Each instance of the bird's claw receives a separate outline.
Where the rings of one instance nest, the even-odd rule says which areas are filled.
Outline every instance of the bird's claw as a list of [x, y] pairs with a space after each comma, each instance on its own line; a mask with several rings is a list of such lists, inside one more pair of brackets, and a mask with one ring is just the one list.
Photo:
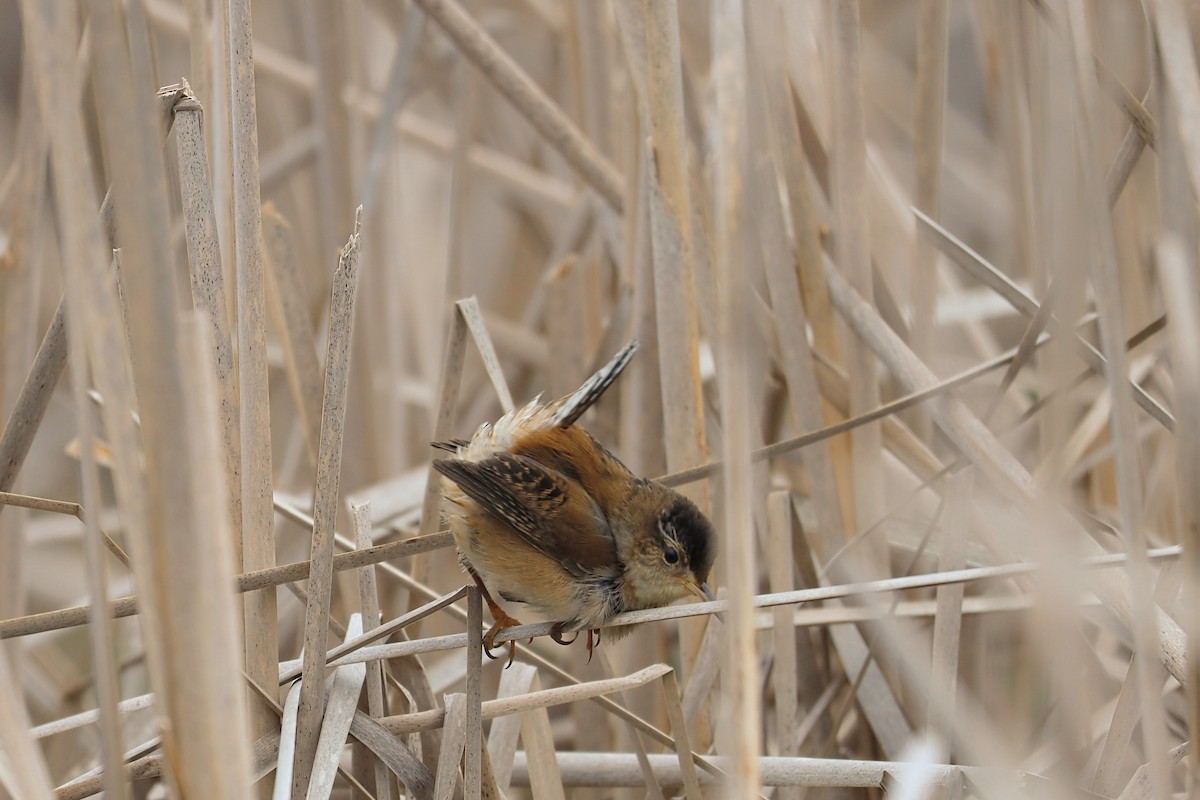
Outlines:
[[[521, 624], [519, 620], [501, 611], [496, 617], [495, 622], [483, 639], [483, 649], [486, 656], [490, 659], [495, 659], [491, 652], [495, 645], [495, 637], [504, 630]], [[509, 658], [505, 668], [507, 669], [513, 662], [518, 644], [514, 640], [506, 643], [509, 653]]]
[[[574, 631], [575, 635], [569, 640], [563, 638], [564, 631], [567, 626], [566, 622], [559, 622], [552, 627], [549, 635], [552, 640], [561, 645], [569, 645], [578, 640], [580, 631]], [[595, 645], [599, 644], [601, 637], [601, 629], [588, 629], [586, 641], [588, 656], [588, 664], [591, 661]]]
[[569, 640], [563, 639], [563, 634], [567, 624], [564, 622], [560, 622], [553, 625], [549, 634], [550, 638], [558, 644], [563, 645], [569, 645], [574, 643], [578, 638], [579, 632], [575, 630], [573, 638]]

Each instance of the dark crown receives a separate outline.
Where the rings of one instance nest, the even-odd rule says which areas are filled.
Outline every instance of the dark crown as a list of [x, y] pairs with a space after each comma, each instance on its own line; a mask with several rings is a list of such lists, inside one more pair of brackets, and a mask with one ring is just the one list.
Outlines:
[[683, 551], [683, 556], [693, 573], [703, 581], [707, 579], [716, 555], [716, 537], [711, 523], [690, 500], [677, 494], [672, 504], [662, 513], [661, 526], [664, 531], [671, 534]]

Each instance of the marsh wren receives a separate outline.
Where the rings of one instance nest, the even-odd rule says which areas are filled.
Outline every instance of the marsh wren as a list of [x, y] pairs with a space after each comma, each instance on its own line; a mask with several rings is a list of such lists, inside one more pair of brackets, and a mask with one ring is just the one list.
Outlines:
[[[589, 660], [599, 626], [618, 613], [661, 606], [690, 596], [712, 600], [707, 581], [715, 556], [716, 538], [710, 522], [691, 501], [663, 484], [636, 476], [576, 422], [593, 405], [628, 365], [639, 344], [634, 340], [572, 394], [543, 405], [539, 398], [502, 416], [495, 424], [484, 423], [470, 439], [433, 444], [455, 454], [454, 458], [434, 460], [433, 466], [445, 478], [443, 513], [460, 551], [460, 562], [478, 586], [496, 621], [483, 640], [488, 657], [498, 633], [519, 623], [493, 600], [489, 587], [505, 600], [528, 604], [556, 622], [551, 637], [564, 645], [563, 631], [586, 629]], [[609, 637], [617, 638], [628, 630], [618, 627]], [[509, 642], [510, 664], [515, 653], [515, 643]]]

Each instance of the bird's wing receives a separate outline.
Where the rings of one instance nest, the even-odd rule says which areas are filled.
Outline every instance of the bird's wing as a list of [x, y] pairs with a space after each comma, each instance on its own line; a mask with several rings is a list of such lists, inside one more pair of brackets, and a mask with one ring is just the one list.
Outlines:
[[506, 453], [500, 453], [482, 461], [468, 461], [456, 459], [439, 459], [432, 462], [436, 470], [456, 484], [469, 497], [495, 517], [509, 526], [533, 547], [556, 561], [567, 571], [581, 577], [617, 568], [617, 558], [615, 544], [605, 516], [592, 498], [579, 483], [528, 457]]
[[443, 450], [448, 452], [457, 453], [462, 449], [470, 445], [470, 441], [465, 439], [451, 439], [446, 441], [435, 441], [429, 443], [432, 447]]
[[637, 339], [631, 341], [621, 350], [602, 368], [584, 383], [572, 394], [558, 401], [561, 405], [554, 410], [553, 423], [560, 427], [568, 427], [580, 418], [600, 397], [620, 375], [632, 359], [639, 346]]

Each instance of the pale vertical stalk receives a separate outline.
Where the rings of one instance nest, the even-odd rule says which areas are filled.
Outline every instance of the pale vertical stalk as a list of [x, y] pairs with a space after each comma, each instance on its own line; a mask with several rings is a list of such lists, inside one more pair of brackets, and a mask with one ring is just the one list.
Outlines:
[[546, 293], [544, 326], [547, 334], [551, 362], [554, 366], [547, 385], [549, 396], [558, 397], [570, 394], [587, 378], [587, 347], [582, 315], [584, 298], [583, 279], [584, 264], [576, 254], [571, 254], [553, 267], [543, 282]]
[[30, 800], [50, 800], [54, 795], [49, 773], [41, 752], [28, 733], [30, 722], [18, 678], [12, 671], [5, 646], [0, 643], [0, 743], [4, 748], [12, 777], [20, 797]]
[[83, 507], [90, 510], [83, 518], [85, 529], [84, 540], [87, 565], [88, 588], [92, 599], [89, 615], [89, 630], [95, 690], [100, 714], [99, 725], [105, 796], [120, 800], [126, 798], [120, 718], [116, 707], [120, 697], [115, 660], [112, 619], [108, 602], [108, 581], [104, 538], [97, 521], [97, 515], [104, 504], [94, 446], [96, 438], [92, 404], [87, 395], [88, 381], [84, 293], [75, 290], [70, 322], [72, 330], [68, 338], [75, 410], [80, 446], [80, 473]]
[[467, 703], [465, 694], [455, 693], [445, 695], [444, 718], [444, 735], [438, 757], [435, 786], [433, 796], [435, 800], [450, 800], [454, 797], [465, 744]]
[[[797, 631], [793, 623], [792, 608], [781, 608], [774, 611], [773, 638], [775, 663], [772, 672], [774, 704], [776, 748], [780, 756], [798, 755], [799, 747], [793, 736], [799, 721], [799, 666], [797, 662]], [[768, 495], [767, 568], [770, 590], [775, 593], [794, 590], [794, 559], [792, 543], [791, 498], [787, 490], [775, 490]], [[782, 800], [797, 800], [799, 794], [792, 790], [781, 790], [777, 796]], [[801, 631], [799, 635], [808, 636], [807, 632]]]
[[[41, 346], [34, 352], [37, 317], [36, 295], [41, 271], [25, 261], [27, 254], [10, 252], [24, 247], [20, 240], [9, 243], [10, 253], [16, 263], [9, 268], [18, 271], [0, 291], [0, 311], [4, 318], [0, 335], [6, 343], [0, 385], [0, 413], [9, 412], [0, 445], [0, 490], [11, 489], [43, 416], [61, 371], [61, 357], [57, 366], [46, 361], [44, 357], [56, 355], [46, 349], [46, 343], [55, 344], [49, 333]], [[15, 509], [0, 515], [0, 616], [16, 616], [24, 612], [25, 563], [26, 539], [22, 532], [28, 520], [27, 512]], [[62, 307], [61, 303], [50, 328], [62, 330]], [[48, 366], [51, 371], [46, 383], [39, 383], [38, 374]], [[22, 374], [23, 368], [32, 360], [28, 376]], [[9, 233], [16, 239], [23, 234], [19, 229]], [[65, 358], [65, 348], [59, 347], [59, 355]], [[40, 191], [34, 204], [41, 204]], [[7, 215], [0, 209], [0, 222]], [[44, 154], [40, 164], [44, 171]]]
[[344, 224], [338, 225], [351, 201], [350, 174], [348, 152], [348, 125], [341, 95], [347, 72], [344, 37], [343, 4], [326, 2], [322, 0], [304, 0], [299, 11], [304, 24], [305, 42], [315, 78], [315, 90], [312, 96], [314, 117], [320, 133], [317, 152], [317, 171], [321, 189], [316, 195], [319, 217], [320, 262], [333, 255], [343, 237]]
[[418, 7], [410, 6], [405, 16], [404, 24], [393, 60], [379, 115], [375, 123], [364, 171], [359, 180], [359, 204], [363, 206], [369, 217], [377, 212], [375, 202], [380, 181], [384, 174], [389, 151], [393, 149], [396, 129], [396, 117], [411, 94], [414, 66], [425, 27], [426, 16]]
[[[624, 461], [638, 474], [659, 474], [665, 471], [665, 461], [660, 441], [652, 432], [662, 430], [663, 405], [661, 399], [659, 356], [649, 213], [649, 179], [639, 174], [636, 187], [636, 201], [628, 204], [629, 212], [626, 216], [627, 247], [631, 254], [627, 267], [632, 271], [630, 282], [633, 287], [633, 332], [640, 342], [639, 357], [629, 366], [620, 395], [621, 411], [621, 453]], [[646, 148], [639, 146], [637, 150], [638, 174], [650, 168], [646, 158]]]
[[[806, 258], [814, 258], [813, 266], [820, 267], [820, 252], [808, 253], [804, 240], [810, 238], [793, 229], [794, 250], [789, 247], [785, 212], [779, 199], [779, 181], [787, 183], [789, 152], [785, 149], [780, 128], [787, 128], [785, 109], [775, 109], [773, 104], [786, 104], [790, 110], [790, 99], [768, 83], [764, 88], [763, 98], [772, 115], [782, 118], [766, 131], [766, 143], [773, 160], [764, 168], [756, 169], [752, 177], [755, 194], [762, 206], [756, 216], [782, 369], [787, 383], [787, 405], [799, 430], [816, 430], [824, 424], [821, 396], [818, 390], [812, 349], [805, 334], [809, 322], [798, 276], [810, 267], [800, 266]], [[822, 552], [826, 559], [842, 545], [844, 532], [832, 455], [827, 442], [821, 442], [801, 452], [811, 477]], [[751, 53], [751, 62], [758, 60], [762, 79], [787, 80], [771, 57], [780, 58], [781, 43], [771, 34], [772, 20], [757, 6], [749, 9], [756, 46]], [[793, 208], [793, 225], [809, 225], [808, 219], [797, 219]]]
[[455, 134], [454, 145], [450, 155], [449, 217], [448, 225], [447, 258], [445, 269], [445, 300], [453, 301], [470, 292], [464, 279], [465, 265], [462, 258], [469, 221], [467, 214], [473, 186], [473, 167], [467, 157], [480, 116], [481, 79], [469, 65], [460, 59], [455, 72], [457, 87], [455, 107]]
[[[261, 200], [259, 190], [257, 108], [254, 84], [252, 20], [249, 0], [221, 0], [225, 27], [222, 33], [227, 79], [225, 89], [230, 117], [230, 156], [233, 165], [232, 202], [234, 257], [236, 261], [238, 369], [240, 398], [242, 531], [241, 570], [261, 569], [275, 565], [275, 550], [272, 499], [272, 465], [268, 371], [267, 367], [265, 282], [262, 252]], [[244, 622], [247, 674], [270, 692], [277, 683], [277, 603], [274, 589], [247, 594], [244, 600]], [[256, 739], [276, 727], [275, 715], [259, 704], [252, 705], [251, 734]]]
[[[692, 209], [683, 114], [682, 77], [677, 5], [675, 1], [623, 0], [615, 6], [627, 41], [626, 52], [645, 55], [644, 63], [635, 55], [627, 56], [639, 94], [644, 134], [648, 137], [649, 163], [645, 176], [651, 183], [650, 206], [657, 330], [667, 465], [672, 471], [704, 462], [707, 455], [698, 359], [699, 333], [693, 254]], [[694, 487], [687, 492], [703, 509], [709, 506], [706, 487]]]
[[[379, 625], [381, 619], [375, 569], [372, 564], [359, 569], [360, 606], [363, 620], [363, 632], [368, 633]], [[377, 660], [367, 664], [366, 685], [368, 710], [372, 718], [377, 719], [387, 714], [383, 680], [383, 664]], [[371, 533], [370, 502], [359, 505], [351, 504], [351, 514], [356, 547], [361, 550], [371, 547], [373, 543]], [[393, 800], [391, 780], [387, 769], [381, 760], [375, 759], [374, 767], [375, 793], [377, 800]]]
[[242, 541], [241, 464], [237, 372], [226, 312], [224, 280], [202, 123], [203, 108], [190, 92], [184, 92], [175, 106], [176, 140], [193, 303], [196, 308], [204, 311], [213, 348], [215, 377], [217, 381], [226, 484], [229, 500], [229, 516], [236, 549], [240, 550]]
[[[1194, 51], [1186, 27], [1180, 29], [1182, 11], [1176, 3], [1158, 2], [1153, 6], [1157, 43], [1156, 76], [1161, 86], [1157, 164], [1163, 233], [1156, 252], [1164, 302], [1170, 319], [1169, 340], [1176, 399], [1176, 474], [1179, 533], [1184, 550], [1182, 570], [1185, 577], [1180, 620], [1189, 641], [1186, 690], [1188, 695], [1187, 722], [1193, 742], [1200, 733], [1200, 614], [1197, 610], [1200, 593], [1200, 496], [1192, 490], [1200, 479], [1200, 459], [1196, 444], [1200, 431], [1196, 345], [1200, 340], [1195, 337], [1200, 318], [1196, 302], [1196, 211], [1200, 150], [1187, 124], [1200, 114], [1200, 89], [1196, 84]], [[1189, 747], [1186, 789], [1190, 800], [1200, 799], [1200, 753]]]
[[[545, 708], [535, 708], [521, 714], [521, 738], [530, 761], [528, 780], [533, 796], [550, 800], [565, 800], [565, 796], [548, 712]], [[533, 693], [541, 688], [538, 676], [535, 674], [530, 688]]]
[[[93, 205], [96, 196], [81, 116], [75, 104], [62, 102], [62, 87], [74, 85], [75, 8], [28, 4], [23, 18], [37, 57], [41, 109], [51, 136], [57, 200], [65, 233], [64, 260], [74, 276], [66, 282], [77, 296], [72, 305], [85, 315], [96, 377], [108, 399], [105, 410], [117, 465], [117, 491], [122, 514], [135, 550], [143, 590], [150, 599], [143, 627], [154, 687], [166, 695], [170, 679], [163, 639], [165, 623], [160, 607], [162, 547], [147, 531], [167, 528], [171, 502], [183, 494], [186, 469], [167, 458], [185, 414], [178, 372], [171, 366], [177, 356], [174, 282], [171, 269], [152, 279], [146, 269], [149, 264], [171, 264], [166, 239], [165, 188], [149, 97], [134, 94], [119, 10], [107, 2], [95, 2], [90, 19], [96, 36], [97, 80], [109, 166], [113, 173], [118, 229], [130, 232], [122, 241], [130, 268], [126, 277], [130, 300], [130, 339], [137, 350], [140, 382], [151, 397], [143, 411], [142, 453], [129, 415], [135, 406], [122, 349], [126, 341], [111, 284], [100, 270], [107, 262]], [[169, 735], [168, 748], [179, 747], [179, 741]], [[140, 462], [143, 455], [148, 472], [144, 481]], [[158, 709], [165, 722], [170, 711]]]
[[[862, 76], [859, 0], [836, 0], [833, 16], [834, 60], [834, 127], [832, 161], [836, 261], [857, 292], [870, 304], [874, 299], [866, 193], [866, 150]], [[857, 428], [852, 435], [856, 519], [859, 527], [876, 523], [882, 509], [883, 487], [880, 425], [873, 424]], [[875, 360], [867, 348], [850, 348], [846, 356], [850, 390], [849, 412], [853, 417], [880, 404], [880, 391], [874, 376]], [[877, 575], [886, 565], [881, 562], [871, 565], [869, 560], [858, 565], [870, 575]], [[882, 549], [874, 547], [874, 561], [883, 558]]]
[[66, 332], [65, 296], [57, 308], [38, 348], [28, 375], [16, 399], [0, 440], [0, 491], [9, 491], [13, 486], [44, 416], [54, 390], [65, 366], [68, 347]]
[[[1099, 319], [1101, 349], [1109, 362], [1107, 375], [1112, 405], [1110, 426], [1114, 449], [1120, 527], [1130, 554], [1128, 570], [1134, 639], [1137, 651], [1147, 656], [1161, 649], [1154, 616], [1159, 610], [1152, 597], [1153, 574], [1146, 555], [1146, 532], [1143, 527], [1142, 482], [1133, 398], [1128, 388], [1129, 361], [1124, 342], [1124, 312], [1121, 299], [1121, 278], [1109, 210], [1094, 143], [1100, 121], [1095, 73], [1083, 4], [1078, 0], [1068, 0], [1069, 24], [1074, 61], [1076, 89], [1082, 123], [1076, 125], [1076, 141], [1081, 177], [1082, 198], [1093, 237], [1088, 249], [1095, 306]], [[1168, 747], [1165, 710], [1159, 701], [1162, 678], [1160, 663], [1145, 657], [1136, 665], [1143, 706], [1142, 731], [1156, 797], [1167, 798], [1170, 794], [1170, 777], [1166, 754]]]
[[744, 186], [748, 176], [748, 155], [745, 122], [747, 109], [744, 10], [741, 0], [720, 0], [712, 6], [713, 79], [716, 89], [716, 114], [712, 124], [716, 143], [714, 168], [715, 264], [718, 303], [717, 336], [723, 451], [725, 458], [723, 510], [723, 554], [729, 597], [729, 645], [725, 659], [720, 730], [731, 757], [728, 797], [745, 798], [757, 793], [760, 781], [758, 759], [761, 747], [758, 661], [752, 603], [757, 577], [752, 496], [753, 472], [750, 461], [753, 409], [749, 395], [751, 372], [749, 365], [750, 344], [746, 234], [744, 228]]
[[1194, 46], [1191, 40], [1189, 24], [1184, 5], [1177, 0], [1155, 0], [1151, 5], [1157, 44], [1169, 102], [1176, 103], [1176, 109], [1171, 119], [1180, 141], [1187, 172], [1191, 180], [1193, 191], [1200, 198], [1200, 83]]
[[681, 700], [679, 686], [675, 672], [671, 670], [664, 673], [661, 678], [671, 729], [675, 739], [675, 747], [683, 780], [686, 800], [701, 800], [702, 796], [695, 763], [691, 760], [691, 753]]
[[[16, 136], [12, 164], [0, 184], [0, 263], [4, 264], [5, 280], [0, 282], [0, 339], [6, 343], [0, 358], [0, 417], [18, 426], [31, 424], [35, 429], [41, 419], [24, 421], [17, 415], [23, 411], [18, 405], [26, 394], [25, 371], [34, 360], [40, 307], [38, 302], [45, 272], [37, 262], [41, 250], [37, 242], [43, 208], [48, 141], [37, 106], [38, 102], [31, 55], [26, 48], [23, 54]], [[23, 612], [24, 568], [27, 541], [22, 532], [29, 518], [26, 511], [13, 510], [0, 516], [0, 615], [13, 616]], [[11, 469], [3, 453], [4, 444], [0, 444], [0, 470]], [[12, 478], [0, 477], [0, 482], [11, 488]]]
[[456, 302], [454, 306], [456, 312], [461, 315], [473, 339], [503, 411], [507, 413], [514, 409], [514, 402], [498, 359], [495, 348], [486, 326], [477, 298], [473, 295]]
[[[1163, 299], [1171, 319], [1170, 344], [1177, 401], [1177, 461], [1179, 494], [1178, 499], [1181, 542], [1184, 548], [1183, 567], [1185, 575], [1181, 622], [1189, 640], [1188, 679], [1186, 686], [1188, 697], [1187, 721], [1194, 741], [1200, 726], [1200, 584], [1200, 493], [1183, 489], [1200, 485], [1200, 371], [1200, 302], [1196, 301], [1200, 290], [1194, 271], [1194, 260], [1189, 259], [1177, 238], [1167, 236], [1159, 245], [1156, 252], [1159, 272], [1163, 283]], [[1186, 785], [1189, 799], [1200, 796], [1200, 760], [1193, 747], [1188, 758], [1189, 775]]]
[[468, 643], [465, 652], [467, 670], [465, 699], [466, 703], [465, 738], [463, 765], [464, 787], [464, 800], [480, 800], [482, 793], [482, 750], [483, 746], [481, 704], [482, 637], [483, 631], [482, 597], [477, 587], [467, 587], [468, 612], [467, 617]]
[[[916, 99], [914, 113], [915, 141], [915, 181], [914, 204], [934, 219], [940, 218], [940, 190], [946, 92], [949, 0], [920, 0], [916, 19], [917, 41]], [[930, 353], [932, 326], [937, 295], [937, 252], [924, 237], [917, 237], [910, 278], [909, 302], [913, 347], [917, 355], [927, 359]]]
[[[926, 719], [933, 720], [939, 718], [933, 710], [941, 706], [943, 718], [955, 719], [960, 657], [960, 640], [962, 624], [962, 607], [965, 587], [961, 584], [938, 587], [932, 640], [931, 691], [939, 695], [930, 699], [930, 709]], [[964, 568], [966, 548], [971, 514], [969, 513], [974, 481], [974, 472], [968, 468], [949, 478], [946, 489], [947, 512], [944, 519], [938, 567], [939, 571], [951, 571]], [[941, 731], [944, 741], [941, 751], [953, 754], [952, 730]]]
[[189, 69], [188, 80], [192, 85], [197, 98], [202, 98], [201, 103], [213, 103], [216, 99], [210, 91], [213, 84], [213, 77], [211, 68], [212, 52], [209, 42], [211, 27], [211, 22], [206, 0], [186, 0], [186, 7], [188, 18]]
[[239, 612], [235, 594], [229, 590], [235, 573], [234, 540], [226, 516], [213, 510], [227, 507], [219, 431], [217, 390], [213, 375], [214, 354], [207, 338], [211, 326], [201, 314], [185, 317], [181, 324], [181, 361], [188, 426], [181, 432], [185, 448], [183, 461], [190, 483], [188, 494], [170, 499], [179, 513], [165, 537], [165, 578], [170, 588], [164, 594], [165, 640], [174, 684], [161, 700], [169, 705], [178, 745], [172, 749], [169, 735], [164, 743], [166, 753], [179, 758], [179, 787], [183, 797], [244, 798], [249, 784], [251, 745], [248, 713], [241, 675]]
[[319, 444], [322, 391], [322, 374], [306, 297], [304, 281], [295, 251], [295, 239], [292, 228], [270, 202], [262, 208], [262, 220], [266, 281], [272, 314], [280, 330], [279, 335], [298, 425], [312, 463], [317, 461]]
[[361, 206], [356, 212], [353, 232], [343, 249], [334, 275], [330, 308], [320, 446], [314, 495], [312, 535], [312, 566], [309, 577], [304, 632], [305, 653], [292, 788], [293, 797], [299, 797], [307, 791], [321, 729], [321, 719], [325, 710], [324, 673], [329, 613], [332, 589], [332, 562], [335, 522], [340, 481], [355, 296], [358, 269], [361, 214]]
[[[325, 800], [330, 797], [336, 775], [339, 771], [351, 778], [351, 785], [356, 785], [357, 781], [340, 769], [341, 754], [357, 712], [358, 699], [361, 694], [366, 674], [366, 664], [355, 663], [337, 667], [333, 672], [327, 703], [320, 721], [319, 735], [310, 780], [305, 794], [306, 800]], [[344, 633], [346, 642], [362, 635], [362, 616], [356, 613], [352, 615]], [[302, 692], [300, 702], [302, 715], [304, 698]], [[302, 727], [304, 722], [302, 717], [298, 722]]]
[[[508, 792], [522, 719], [515, 714], [495, 719], [490, 728], [487, 747], [498, 789], [502, 792]], [[496, 694], [497, 699], [521, 695], [529, 692], [537, 672], [536, 667], [520, 662], [516, 662], [502, 673]]]
[[[438, 403], [431, 441], [443, 441], [450, 436], [461, 383], [468, 331], [467, 324], [456, 306], [450, 317], [443, 357]], [[434, 532], [439, 524], [442, 493], [441, 476], [429, 467], [423, 499], [419, 530], [422, 535]], [[420, 556], [414, 560], [413, 578], [422, 582], [428, 569], [428, 557]]]

